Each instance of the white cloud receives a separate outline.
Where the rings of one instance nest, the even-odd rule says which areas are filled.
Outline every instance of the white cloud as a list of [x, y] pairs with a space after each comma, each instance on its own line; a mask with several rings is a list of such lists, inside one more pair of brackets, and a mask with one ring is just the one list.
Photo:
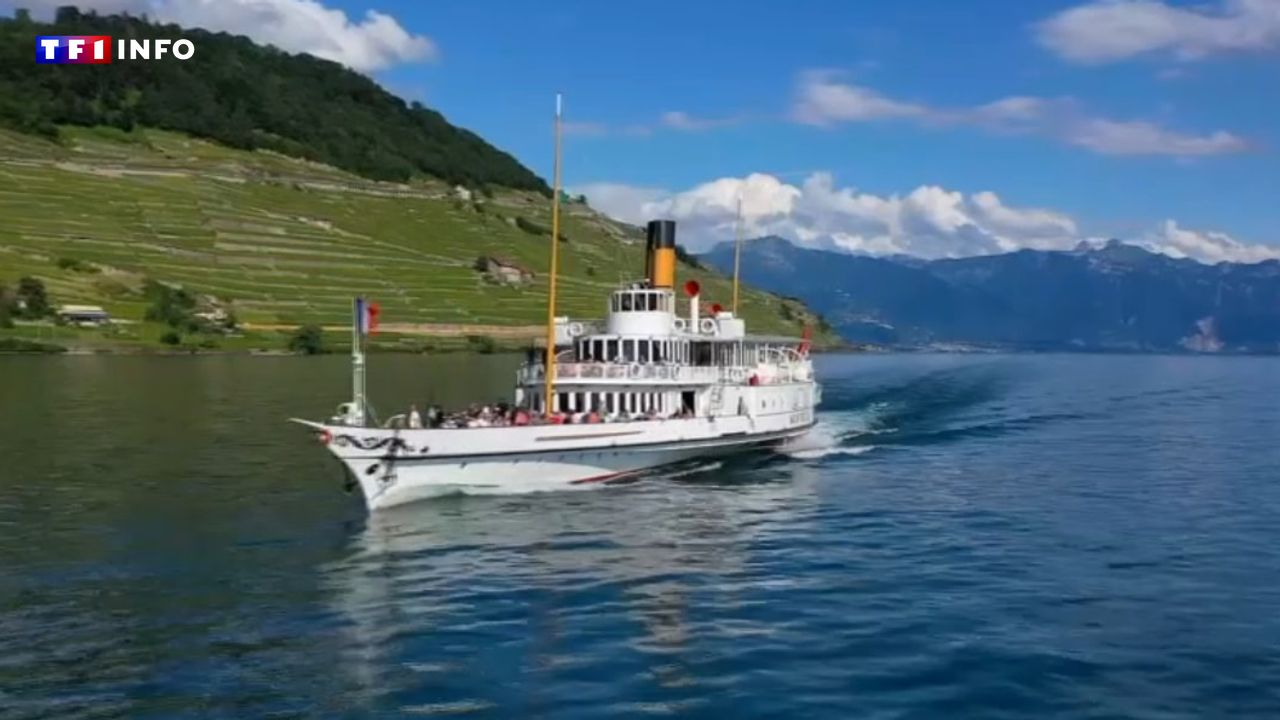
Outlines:
[[584, 184], [566, 188], [566, 192], [572, 195], [584, 195], [593, 208], [615, 219], [632, 224], [641, 225], [651, 218], [645, 214], [645, 208], [651, 203], [667, 195], [666, 191], [658, 188], [639, 187], [618, 183], [601, 182]]
[[1147, 121], [1135, 120], [1116, 120], [1090, 115], [1074, 99], [1013, 96], [970, 107], [946, 108], [896, 101], [872, 89], [841, 83], [830, 71], [809, 71], [800, 74], [791, 113], [793, 121], [818, 126], [889, 119], [904, 119], [928, 125], [959, 125], [981, 128], [992, 132], [1032, 134], [1048, 137], [1101, 154], [1118, 155], [1160, 155], [1183, 158], [1243, 152], [1249, 143], [1234, 134], [1221, 130], [1205, 135], [1181, 133]]
[[[987, 191], [970, 194], [926, 184], [903, 195], [879, 195], [837, 185], [829, 173], [814, 173], [797, 186], [770, 174], [756, 173], [743, 178], [725, 177], [679, 192], [602, 182], [571, 188], [571, 192], [585, 194], [594, 208], [633, 225], [661, 216], [678, 221], [680, 242], [700, 251], [734, 236], [740, 197], [744, 236], [779, 235], [805, 246], [874, 255], [906, 254], [924, 258], [959, 257], [1007, 252], [1025, 248], [1067, 250], [1088, 239], [1069, 215], [1051, 209], [1017, 207], [1005, 203], [997, 194]], [[1244, 244], [1221, 233], [1184, 230], [1171, 220], [1135, 241], [1153, 251], [1210, 262], [1225, 260], [1253, 262], [1280, 256], [1280, 247]]]
[[792, 120], [806, 124], [824, 126], [840, 122], [854, 122], [907, 117], [919, 117], [929, 114], [928, 108], [910, 103], [890, 99], [871, 89], [838, 82], [838, 73], [826, 70], [809, 70], [801, 74], [797, 96], [791, 111]]
[[50, 13], [58, 6], [72, 4], [84, 10], [95, 10], [101, 13], [127, 12], [181, 25], [244, 35], [260, 43], [267, 43], [292, 53], [306, 53], [338, 62], [361, 72], [371, 72], [399, 64], [438, 59], [439, 53], [436, 44], [426, 36], [410, 33], [390, 15], [370, 9], [359, 21], [350, 18], [341, 10], [327, 7], [315, 0], [27, 0], [19, 3], [39, 13]]
[[1161, 226], [1145, 235], [1136, 243], [1153, 251], [1176, 257], [1188, 257], [1210, 263], [1225, 261], [1250, 263], [1280, 258], [1280, 247], [1244, 244], [1224, 233], [1212, 231], [1198, 231], [1181, 228], [1173, 219], [1167, 219]]
[[1130, 155], [1168, 155], [1182, 157], [1202, 156], [1241, 152], [1248, 148], [1248, 144], [1241, 138], [1231, 133], [1220, 131], [1201, 136], [1186, 135], [1170, 131], [1148, 122], [1136, 121], [1123, 122], [1097, 118], [1084, 119], [1073, 125], [1067, 136], [1068, 142], [1105, 154]]
[[736, 116], [720, 118], [705, 118], [692, 116], [682, 111], [667, 111], [660, 116], [659, 122], [662, 126], [677, 130], [693, 132], [735, 125], [741, 123], [743, 118]]
[[806, 245], [873, 254], [909, 254], [925, 257], [948, 257], [1001, 252], [1022, 247], [1070, 247], [1075, 239], [1075, 225], [1068, 217], [1047, 210], [1007, 207], [993, 192], [968, 196], [936, 186], [922, 186], [905, 195], [882, 196], [837, 186], [829, 173], [813, 173], [800, 185], [789, 184], [770, 174], [755, 173], [743, 178], [721, 178], [676, 194], [615, 184], [588, 185], [571, 191], [585, 193], [595, 208], [633, 224], [654, 217], [670, 217], [680, 222], [681, 241], [698, 249], [733, 236], [741, 197], [743, 232], [750, 237], [773, 234], [788, 237]]
[[1182, 60], [1193, 60], [1217, 53], [1266, 50], [1280, 47], [1280, 3], [1275, 0], [1223, 0], [1210, 7], [1177, 7], [1155, 0], [1099, 0], [1063, 11], [1037, 25], [1036, 34], [1041, 44], [1067, 61], [1090, 64], [1113, 62], [1148, 53], [1169, 53]]

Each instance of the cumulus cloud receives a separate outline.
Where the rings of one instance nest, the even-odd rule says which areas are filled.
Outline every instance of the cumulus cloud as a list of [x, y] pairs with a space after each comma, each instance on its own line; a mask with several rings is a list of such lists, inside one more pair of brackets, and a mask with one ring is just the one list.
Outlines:
[[892, 99], [872, 89], [846, 83], [830, 71], [808, 71], [799, 76], [790, 116], [796, 122], [820, 126], [891, 119], [908, 120], [933, 126], [944, 125], [977, 127], [991, 132], [1036, 134], [1107, 155], [1162, 155], [1176, 157], [1192, 157], [1242, 152], [1248, 148], [1248, 142], [1232, 133], [1221, 130], [1205, 135], [1178, 132], [1147, 121], [1122, 121], [1089, 115], [1075, 99], [1013, 96], [970, 107], [944, 108]]
[[371, 72], [404, 63], [435, 60], [440, 55], [437, 46], [429, 37], [408, 32], [393, 16], [373, 10], [367, 11], [361, 19], [353, 20], [342, 10], [328, 7], [315, 0], [26, 0], [17, 4], [26, 6], [38, 13], [51, 14], [56, 7], [69, 4], [103, 13], [126, 12], [180, 25], [243, 35], [293, 53], [306, 53], [338, 62], [360, 72]]
[[614, 184], [586, 185], [571, 191], [585, 194], [594, 207], [621, 220], [636, 223], [655, 217], [670, 217], [680, 222], [682, 242], [699, 249], [733, 236], [740, 198], [743, 229], [747, 236], [780, 235], [809, 246], [872, 254], [908, 254], [924, 257], [951, 257], [1009, 251], [1021, 247], [1071, 247], [1077, 231], [1071, 218], [1049, 210], [1014, 208], [989, 191], [970, 196], [935, 186], [922, 186], [905, 195], [882, 196], [836, 185], [830, 173], [814, 173], [798, 186], [768, 174], [756, 173], [743, 178], [721, 178], [678, 193]]
[[1217, 53], [1266, 50], [1280, 47], [1280, 3], [1275, 0], [1226, 0], [1210, 6], [1177, 7], [1155, 0], [1099, 0], [1068, 9], [1036, 25], [1036, 35], [1041, 44], [1067, 61], [1089, 64], [1108, 63], [1150, 53], [1168, 53], [1181, 60], [1193, 60]]
[[1222, 232], [1193, 230], [1182, 228], [1173, 219], [1167, 219], [1156, 229], [1148, 233], [1136, 243], [1156, 252], [1160, 252], [1175, 257], [1186, 257], [1210, 263], [1225, 261], [1251, 263], [1280, 258], [1280, 247], [1245, 244]]
[[652, 218], [646, 214], [646, 209], [654, 202], [668, 195], [667, 191], [657, 188], [641, 187], [618, 183], [599, 182], [575, 186], [567, 189], [570, 194], [586, 196], [591, 207], [619, 221], [640, 225]]
[[[661, 216], [679, 221], [681, 243], [700, 250], [733, 237], [741, 200], [743, 233], [748, 237], [777, 235], [809, 247], [872, 255], [903, 254], [926, 258], [959, 257], [1007, 252], [1020, 249], [1067, 250], [1088, 239], [1069, 215], [1050, 209], [1013, 206], [991, 191], [968, 194], [934, 185], [923, 185], [905, 194], [879, 195], [837, 185], [831, 174], [818, 172], [796, 185], [764, 173], [716, 179], [679, 192], [613, 183], [587, 184], [570, 191], [585, 194], [593, 207], [617, 219], [636, 224]], [[1171, 220], [1136, 241], [1152, 251], [1209, 262], [1225, 260], [1252, 262], [1280, 256], [1280, 247], [1243, 244], [1222, 233], [1184, 230]]]

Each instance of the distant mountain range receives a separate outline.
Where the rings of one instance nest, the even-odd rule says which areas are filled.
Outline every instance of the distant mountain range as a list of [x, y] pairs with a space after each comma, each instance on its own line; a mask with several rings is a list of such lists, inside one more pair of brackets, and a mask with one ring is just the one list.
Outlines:
[[[937, 260], [904, 257], [878, 258], [802, 248], [776, 236], [744, 242], [742, 254], [743, 282], [799, 299], [821, 314], [846, 340], [900, 346], [963, 345], [1009, 349], [1235, 352], [1280, 352], [1280, 261], [1208, 265], [1189, 259], [1176, 259], [1114, 240], [1101, 247], [1082, 244], [1073, 251], [1020, 251], [999, 255]], [[727, 272], [733, 269], [733, 245], [722, 242], [700, 258], [707, 264]]]

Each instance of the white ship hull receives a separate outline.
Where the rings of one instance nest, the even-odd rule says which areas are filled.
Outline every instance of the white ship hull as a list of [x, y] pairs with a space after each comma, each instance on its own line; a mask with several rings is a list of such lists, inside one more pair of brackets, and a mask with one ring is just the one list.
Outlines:
[[456, 429], [400, 429], [356, 428], [299, 421], [318, 430], [330, 450], [340, 459], [358, 483], [370, 511], [448, 494], [510, 494], [595, 488], [650, 469], [699, 458], [721, 456], [770, 447], [804, 434], [813, 424], [812, 409], [768, 415], [646, 421], [619, 423]]

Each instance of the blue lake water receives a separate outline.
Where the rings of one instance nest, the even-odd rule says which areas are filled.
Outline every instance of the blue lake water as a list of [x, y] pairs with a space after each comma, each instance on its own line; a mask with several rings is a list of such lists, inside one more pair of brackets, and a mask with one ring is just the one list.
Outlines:
[[[343, 358], [0, 358], [0, 718], [392, 717], [415, 716], [602, 718], [608, 717], [1129, 718], [1280, 717], [1280, 360], [1267, 358], [887, 355], [822, 357], [819, 368], [827, 390], [820, 425], [807, 446], [793, 454], [687, 466], [612, 489], [503, 498], [450, 498], [367, 517], [357, 497], [342, 494], [340, 470], [308, 435], [284, 422], [290, 415], [325, 416], [348, 387]], [[373, 357], [373, 392], [380, 405], [506, 395], [514, 366], [511, 357]]]

